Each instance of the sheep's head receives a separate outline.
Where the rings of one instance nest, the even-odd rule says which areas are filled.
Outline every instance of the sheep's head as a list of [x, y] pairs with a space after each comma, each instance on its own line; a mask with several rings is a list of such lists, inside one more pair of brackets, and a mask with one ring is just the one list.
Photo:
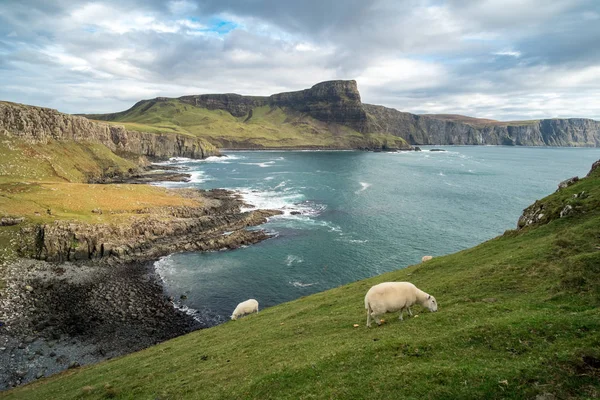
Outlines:
[[231, 320], [237, 320], [237, 315], [233, 314], [232, 316], [231, 314]]
[[427, 308], [432, 312], [436, 312], [438, 308], [438, 305], [436, 300], [433, 296], [429, 295], [428, 296], [423, 305], [424, 306]]

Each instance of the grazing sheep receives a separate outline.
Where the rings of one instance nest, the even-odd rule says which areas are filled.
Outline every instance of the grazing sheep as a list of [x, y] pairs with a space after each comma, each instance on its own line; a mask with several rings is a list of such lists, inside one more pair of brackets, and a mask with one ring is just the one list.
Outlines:
[[365, 307], [367, 311], [367, 327], [371, 327], [371, 316], [380, 326], [381, 322], [378, 316], [382, 315], [387, 312], [401, 311], [399, 319], [403, 321], [403, 311], [406, 309], [411, 317], [413, 312], [409, 308], [416, 303], [420, 304], [433, 312], [437, 311], [438, 306], [434, 297], [417, 288], [414, 284], [407, 282], [384, 282], [370, 288], [365, 297]]
[[431, 260], [433, 257], [434, 256], [426, 255], [428, 256], [423, 256], [421, 261], [424, 262]]
[[254, 312], [258, 313], [259, 309], [258, 301], [254, 299], [250, 299], [243, 302], [239, 303], [233, 312], [231, 316], [231, 320], [236, 320], [240, 317]]

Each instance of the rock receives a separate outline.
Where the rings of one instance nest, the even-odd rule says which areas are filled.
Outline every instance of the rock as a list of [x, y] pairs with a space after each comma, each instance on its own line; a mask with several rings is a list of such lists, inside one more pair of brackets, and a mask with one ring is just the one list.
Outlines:
[[595, 162], [594, 162], [590, 170], [586, 176], [588, 177], [592, 175], [593, 172], [600, 168], [600, 160], [599, 160]]
[[579, 181], [579, 177], [575, 176], [575, 177], [570, 178], [563, 181], [559, 183], [557, 191], [568, 187]]
[[291, 211], [290, 214], [293, 215], [301, 215], [301, 212], [297, 211]]
[[79, 367], [80, 365], [77, 361], [73, 361], [69, 364], [68, 369], [71, 369]]
[[429, 152], [443, 152], [447, 151], [445, 149], [434, 148], [429, 150], [431, 151]]
[[572, 214], [573, 212], [573, 208], [571, 205], [567, 205], [561, 210], [560, 214], [560, 218], [562, 218]]
[[[186, 157], [198, 159], [220, 154], [215, 147], [204, 140], [194, 137], [176, 134], [162, 135], [126, 130], [124, 126], [101, 123], [79, 116], [64, 114], [52, 109], [5, 102], [0, 104], [0, 131], [29, 142], [45, 144], [53, 140], [58, 140], [79, 142], [84, 141], [103, 144], [113, 151], [120, 151], [145, 156], [165, 159], [169, 157]], [[101, 181], [104, 177], [100, 176], [96, 178]]]
[[180, 296], [181, 301], [182, 300], [183, 300], [187, 299], [187, 295], [183, 294]]
[[24, 217], [3, 217], [1, 218], [0, 219], [0, 226], [13, 226], [19, 224], [24, 221]]
[[38, 372], [36, 375], [36, 379], [40, 379], [40, 378], [44, 377], [44, 373], [42, 372]]
[[414, 151], [422, 151], [422, 149], [420, 147], [416, 146], [414, 147]]
[[25, 289], [27, 292], [31, 292], [33, 291], [33, 287], [29, 285], [27, 285], [26, 284]]
[[100, 208], [96, 208], [92, 210], [92, 213], [97, 214], [102, 214], [102, 210]]

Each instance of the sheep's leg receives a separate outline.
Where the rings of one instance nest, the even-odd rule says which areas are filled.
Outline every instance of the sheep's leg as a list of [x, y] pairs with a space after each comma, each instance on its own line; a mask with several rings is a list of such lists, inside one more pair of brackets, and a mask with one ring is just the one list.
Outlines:
[[408, 309], [408, 313], [411, 318], [413, 315], [412, 311], [411, 311], [410, 307], [406, 308]]
[[405, 309], [400, 309], [400, 313], [399, 320], [402, 321], [403, 321], [403, 310]]
[[367, 327], [369, 328], [371, 327], [371, 323], [370, 319], [371, 315], [370, 316], [370, 311], [371, 310], [367, 309]]

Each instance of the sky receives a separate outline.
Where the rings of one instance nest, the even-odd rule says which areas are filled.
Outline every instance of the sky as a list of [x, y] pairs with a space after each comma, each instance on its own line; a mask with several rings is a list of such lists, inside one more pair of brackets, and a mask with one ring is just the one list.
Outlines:
[[118, 0], [96, 1], [72, 0], [0, 0], [0, 100], [50, 107], [66, 113], [101, 113], [125, 110], [141, 99], [209, 93], [231, 93], [263, 95], [303, 89], [325, 80], [356, 79], [363, 101], [415, 113], [447, 113], [502, 120], [513, 120], [564, 117], [600, 118], [600, 0], [301, 0]]

